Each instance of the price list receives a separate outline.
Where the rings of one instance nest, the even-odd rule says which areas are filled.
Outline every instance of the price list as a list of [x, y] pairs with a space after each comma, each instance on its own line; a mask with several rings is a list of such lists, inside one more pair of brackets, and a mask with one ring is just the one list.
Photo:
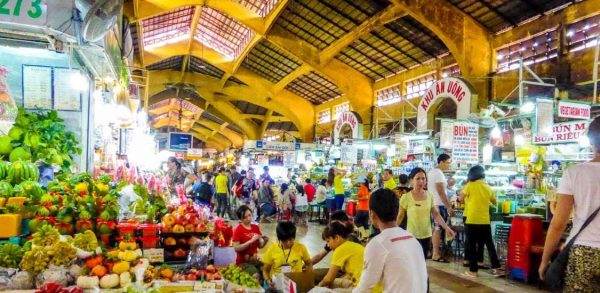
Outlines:
[[478, 126], [474, 124], [468, 123], [456, 122], [453, 127], [453, 161], [460, 163], [471, 163], [478, 164]]

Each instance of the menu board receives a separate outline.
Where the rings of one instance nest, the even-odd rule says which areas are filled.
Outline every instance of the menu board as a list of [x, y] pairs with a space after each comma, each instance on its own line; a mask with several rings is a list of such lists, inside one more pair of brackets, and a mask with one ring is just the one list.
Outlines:
[[341, 161], [342, 163], [351, 164], [357, 164], [358, 162], [358, 150], [355, 146], [349, 145], [342, 145], [341, 148]]
[[459, 163], [469, 163], [478, 164], [478, 133], [479, 127], [478, 125], [466, 122], [455, 122], [453, 126], [453, 134], [454, 138], [453, 140], [452, 157], [454, 162]]
[[52, 109], [52, 68], [50, 67], [37, 66], [23, 65], [23, 106], [27, 109]]
[[54, 110], [75, 111], [81, 111], [81, 96], [79, 90], [73, 89], [72, 84], [72, 77], [76, 74], [80, 74], [79, 70], [70, 69], [66, 68], [54, 68], [53, 90], [54, 90]]
[[453, 144], [453, 121], [446, 120], [442, 120], [441, 122], [440, 141], [440, 148], [447, 149], [451, 149]]

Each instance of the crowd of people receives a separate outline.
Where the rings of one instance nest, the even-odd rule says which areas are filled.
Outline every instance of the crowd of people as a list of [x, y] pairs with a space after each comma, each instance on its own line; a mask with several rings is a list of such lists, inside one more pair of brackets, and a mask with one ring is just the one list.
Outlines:
[[[483, 265], [484, 248], [489, 254], [492, 275], [498, 276], [503, 274], [493, 241], [489, 206], [496, 203], [494, 192], [485, 181], [485, 168], [476, 165], [468, 171], [467, 181], [458, 190], [454, 190], [454, 180], [446, 178], [444, 172], [450, 169], [451, 157], [442, 153], [437, 159], [437, 166], [428, 172], [416, 167], [407, 175], [399, 175], [397, 183], [391, 170], [385, 170], [379, 187], [366, 180], [359, 182], [356, 216], [351, 220], [342, 208], [346, 197], [342, 179], [346, 174], [345, 170], [331, 167], [327, 177], [314, 184], [309, 178], [301, 181], [292, 175], [287, 183], [282, 183], [277, 193], [273, 189], [274, 182], [266, 166], [257, 180], [253, 168], [238, 172], [235, 166], [228, 169], [220, 168], [217, 174], [203, 172], [196, 177], [184, 174], [176, 160], [168, 162], [174, 180], [178, 180], [187, 187], [189, 196], [201, 204], [213, 205], [217, 216], [240, 220], [240, 224], [235, 228], [233, 237], [238, 264], [269, 282], [279, 273], [286, 272], [312, 271], [314, 266], [333, 250], [331, 263], [327, 272], [323, 275], [319, 285], [329, 287], [355, 287], [354, 292], [369, 292], [383, 288], [385, 292], [424, 292], [429, 289], [425, 260], [448, 262], [442, 248], [446, 238], [450, 239], [456, 235], [448, 221], [454, 214], [453, 198], [464, 203], [463, 218], [466, 238], [464, 266], [469, 268], [462, 276], [475, 279]], [[597, 193], [600, 188], [600, 121], [598, 117], [591, 123], [587, 134], [594, 150], [594, 160], [565, 170], [558, 189], [558, 204], [547, 235], [546, 244], [539, 272], [541, 280], [574, 208], [573, 231], [578, 231], [586, 221], [592, 222], [575, 241], [566, 273], [566, 285], [572, 293], [584, 287], [599, 292], [600, 236], [600, 218], [592, 218], [600, 203]], [[328, 206], [327, 224], [321, 235], [326, 244], [323, 250], [311, 257], [306, 247], [295, 240], [297, 225], [306, 225], [306, 213], [310, 202]], [[269, 246], [260, 260], [257, 256], [258, 249], [266, 246], [270, 240], [262, 234], [256, 222], [269, 222], [278, 221], [276, 232], [278, 241]], [[357, 234], [356, 227], [373, 231], [367, 243]], [[590, 264], [585, 259], [598, 260]]]

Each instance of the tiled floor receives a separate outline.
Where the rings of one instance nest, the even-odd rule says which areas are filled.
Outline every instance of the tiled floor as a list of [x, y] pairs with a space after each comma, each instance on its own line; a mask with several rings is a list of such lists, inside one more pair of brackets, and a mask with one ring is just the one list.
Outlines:
[[[480, 271], [480, 277], [474, 280], [462, 278], [460, 274], [465, 270], [460, 263], [445, 264], [428, 261], [428, 266], [431, 292], [439, 293], [454, 292], [466, 293], [475, 292], [487, 293], [488, 292], [517, 292], [521, 293], [536, 292], [543, 292], [532, 286], [502, 278], [496, 278], [484, 271]], [[311, 224], [308, 228], [304, 227], [298, 227], [297, 232], [297, 241], [306, 245], [311, 255], [318, 253], [323, 249], [325, 243], [321, 238], [322, 225]], [[263, 233], [270, 237], [271, 241], [276, 241], [276, 236], [275, 231], [276, 223], [270, 224], [261, 224], [261, 229]], [[315, 266], [317, 268], [327, 268], [330, 262], [330, 253], [325, 259]]]

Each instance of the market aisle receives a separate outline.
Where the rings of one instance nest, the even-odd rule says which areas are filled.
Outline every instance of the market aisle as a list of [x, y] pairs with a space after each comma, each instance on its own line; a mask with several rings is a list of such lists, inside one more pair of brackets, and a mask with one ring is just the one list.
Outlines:
[[[450, 264], [445, 264], [428, 261], [428, 269], [430, 278], [431, 292], [436, 293], [456, 292], [465, 293], [475, 292], [480, 293], [503, 292], [518, 292], [522, 293], [535, 292], [543, 292], [534, 287], [502, 278], [496, 278], [482, 271], [478, 280], [468, 280], [458, 276], [465, 270], [460, 263]], [[324, 226], [311, 223], [308, 228], [302, 227], [298, 227], [297, 232], [297, 241], [306, 245], [311, 255], [320, 252], [325, 244], [321, 237], [321, 232]], [[262, 232], [276, 242], [275, 223], [269, 224], [260, 224]], [[327, 268], [330, 262], [330, 253], [323, 261], [316, 265], [317, 268]]]

